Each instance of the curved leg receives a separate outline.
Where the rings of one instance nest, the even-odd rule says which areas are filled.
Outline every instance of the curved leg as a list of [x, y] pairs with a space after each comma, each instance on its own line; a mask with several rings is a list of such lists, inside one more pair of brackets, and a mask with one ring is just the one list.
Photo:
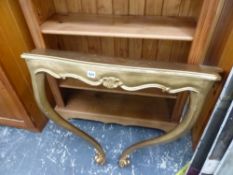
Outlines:
[[192, 128], [197, 119], [205, 99], [206, 95], [205, 93], [199, 93], [191, 92], [190, 99], [189, 109], [184, 119], [183, 120], [176, 128], [169, 132], [161, 136], [143, 141], [137, 143], [131, 146], [124, 150], [121, 156], [119, 161], [119, 165], [120, 167], [124, 167], [130, 164], [129, 157], [129, 155], [137, 149], [148, 146], [162, 144], [170, 142], [176, 140]]
[[104, 164], [105, 160], [105, 154], [100, 144], [93, 138], [83, 131], [71, 124], [56, 113], [51, 106], [48, 101], [45, 92], [45, 85], [44, 87], [45, 81], [45, 73], [40, 73], [36, 74], [33, 74], [32, 77], [32, 81], [34, 93], [35, 97], [39, 107], [47, 117], [53, 121], [57, 124], [68, 130], [84, 139], [95, 147], [96, 154], [95, 159], [95, 161], [99, 164]]

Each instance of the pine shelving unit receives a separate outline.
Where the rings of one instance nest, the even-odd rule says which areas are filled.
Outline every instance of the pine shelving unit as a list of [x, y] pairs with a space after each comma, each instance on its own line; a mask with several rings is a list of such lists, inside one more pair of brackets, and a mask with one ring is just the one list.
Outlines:
[[[219, 14], [219, 9], [222, 3], [222, 0], [139, 0], [25, 0], [19, 0], [35, 44], [37, 48], [48, 48], [60, 50], [64, 50], [108, 56], [113, 60], [119, 57], [136, 60], [141, 59], [147, 61], [157, 61], [178, 63], [202, 64], [211, 33]], [[167, 94], [155, 89], [151, 89], [135, 92], [127, 92], [120, 89], [115, 89], [111, 90], [101, 87], [91, 87], [77, 80], [67, 79], [58, 81], [48, 76], [49, 83], [57, 105], [56, 110], [65, 118], [80, 118], [100, 121], [110, 123], [117, 123], [125, 125], [133, 125], [157, 128], [168, 131], [174, 128], [180, 120], [181, 114], [187, 98], [187, 94]]]

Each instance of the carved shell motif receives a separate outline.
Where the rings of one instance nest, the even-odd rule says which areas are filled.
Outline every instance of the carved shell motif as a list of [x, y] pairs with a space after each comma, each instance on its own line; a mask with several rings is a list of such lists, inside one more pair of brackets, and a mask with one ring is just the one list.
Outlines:
[[122, 85], [123, 84], [118, 78], [112, 77], [106, 77], [102, 79], [102, 83], [104, 87], [111, 89], [116, 88]]

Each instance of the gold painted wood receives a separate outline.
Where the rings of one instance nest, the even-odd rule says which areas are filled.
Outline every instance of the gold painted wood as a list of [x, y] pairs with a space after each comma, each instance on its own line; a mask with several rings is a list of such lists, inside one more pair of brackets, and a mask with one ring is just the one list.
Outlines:
[[22, 55], [22, 58], [26, 59], [27, 64], [29, 68], [33, 84], [35, 94], [38, 104], [47, 117], [53, 120], [58, 124], [75, 133], [89, 142], [97, 149], [97, 163], [104, 163], [105, 157], [103, 150], [99, 143], [87, 134], [70, 124], [53, 110], [47, 101], [44, 91], [44, 77], [46, 73], [57, 79], [61, 79], [72, 78], [77, 79], [91, 86], [99, 86], [101, 85], [109, 89], [120, 88], [126, 91], [136, 91], [149, 88], [157, 88], [171, 94], [188, 91], [190, 95], [189, 98], [189, 109], [183, 117], [178, 126], [165, 134], [161, 136], [140, 142], [133, 145], [126, 149], [122, 154], [119, 162], [119, 166], [123, 167], [129, 164], [128, 156], [137, 149], [147, 146], [170, 142], [180, 137], [192, 128], [198, 117], [204, 103], [207, 95], [214, 82], [222, 79], [219, 75], [220, 69], [202, 66], [197, 66], [174, 64], [127, 60], [118, 58], [118, 59], [93, 55], [87, 55], [69, 52], [39, 49]]

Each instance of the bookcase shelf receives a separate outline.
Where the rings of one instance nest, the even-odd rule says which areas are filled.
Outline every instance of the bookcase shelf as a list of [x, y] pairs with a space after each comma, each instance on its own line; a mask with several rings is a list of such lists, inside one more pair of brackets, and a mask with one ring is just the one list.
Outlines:
[[70, 90], [66, 98], [65, 103], [65, 107], [56, 107], [56, 111], [60, 113], [65, 119], [74, 118], [93, 120], [100, 121], [107, 123], [116, 123], [124, 125], [128, 125], [141, 126], [160, 129], [168, 131], [174, 128], [177, 124], [170, 119], [174, 105], [175, 100], [173, 99], [158, 98], [152, 97], [134, 96], [130, 95], [109, 93], [88, 91], [82, 90]]
[[74, 35], [94, 36], [103, 37], [109, 37], [132, 38], [154, 39], [169, 40], [175, 40], [192, 41], [193, 39], [196, 23], [194, 19], [181, 17], [176, 18], [172, 17], [140, 16], [120, 16], [98, 15], [72, 14], [62, 15], [55, 14], [41, 25], [41, 32], [44, 34]]

